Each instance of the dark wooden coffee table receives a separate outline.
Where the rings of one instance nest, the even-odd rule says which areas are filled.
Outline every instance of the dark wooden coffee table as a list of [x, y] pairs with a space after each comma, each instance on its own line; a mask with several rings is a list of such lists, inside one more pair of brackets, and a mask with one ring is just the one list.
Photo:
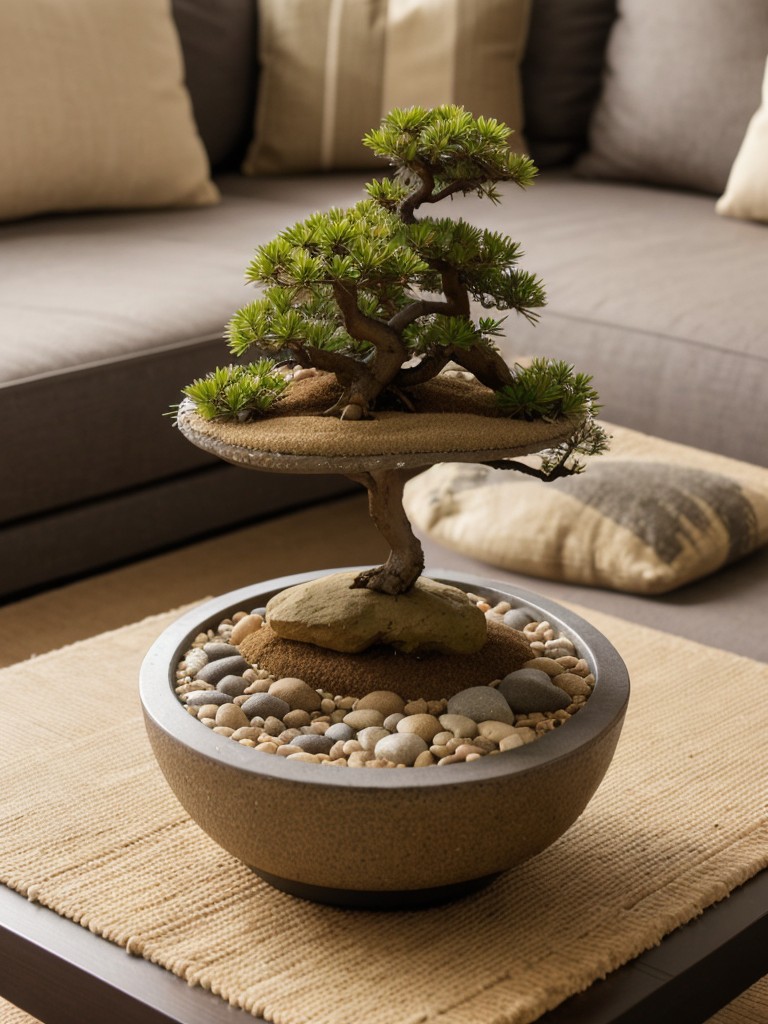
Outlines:
[[[145, 960], [128, 955], [124, 950], [0, 885], [0, 995], [47, 1024], [102, 1024], [107, 1021], [131, 1024], [242, 1024], [257, 1019], [199, 988], [192, 988], [169, 972]], [[768, 972], [768, 871], [763, 871], [694, 921], [672, 933], [662, 943], [541, 1018], [543, 1024], [699, 1024]]]

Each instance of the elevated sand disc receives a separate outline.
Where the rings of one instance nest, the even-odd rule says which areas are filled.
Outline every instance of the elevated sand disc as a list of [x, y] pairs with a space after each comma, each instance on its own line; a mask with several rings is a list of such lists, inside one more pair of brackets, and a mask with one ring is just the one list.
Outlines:
[[377, 410], [373, 419], [350, 421], [320, 414], [334, 402], [334, 378], [329, 374], [293, 383], [286, 397], [278, 400], [268, 415], [246, 423], [204, 420], [186, 398], [179, 408], [177, 423], [183, 435], [196, 446], [234, 465], [276, 472], [357, 474], [368, 471], [417, 468], [445, 461], [484, 462], [536, 453], [570, 438], [579, 426], [582, 419], [562, 417], [554, 421], [513, 419], [500, 415], [493, 393], [476, 382], [442, 376], [413, 389], [417, 412]]

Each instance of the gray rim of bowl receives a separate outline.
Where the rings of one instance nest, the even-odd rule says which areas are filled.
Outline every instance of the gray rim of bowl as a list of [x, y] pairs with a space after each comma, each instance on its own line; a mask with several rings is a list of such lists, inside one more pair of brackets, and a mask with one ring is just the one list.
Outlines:
[[140, 696], [144, 713], [167, 735], [211, 761], [255, 775], [310, 785], [358, 787], [373, 790], [418, 786], [441, 788], [521, 774], [572, 754], [586, 743], [594, 741], [623, 717], [629, 697], [629, 676], [622, 658], [607, 638], [581, 616], [527, 589], [489, 578], [437, 569], [424, 572], [426, 576], [488, 598], [491, 604], [504, 600], [531, 613], [533, 618], [546, 619], [576, 643], [579, 655], [587, 661], [596, 678], [594, 690], [586, 706], [566, 724], [533, 743], [468, 764], [455, 764], [439, 769], [374, 770], [363, 768], [330, 769], [304, 762], [292, 762], [242, 746], [203, 727], [184, 708], [174, 692], [176, 666], [198, 632], [217, 626], [220, 621], [237, 611], [265, 605], [273, 595], [289, 587], [335, 572], [361, 571], [365, 566], [307, 572], [263, 581], [221, 595], [192, 608], [163, 631], [144, 657], [140, 674]]

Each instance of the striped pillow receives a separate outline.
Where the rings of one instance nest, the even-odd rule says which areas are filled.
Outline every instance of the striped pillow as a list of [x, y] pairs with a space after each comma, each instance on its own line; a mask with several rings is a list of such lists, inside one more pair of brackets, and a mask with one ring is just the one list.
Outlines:
[[[519, 69], [528, 29], [530, 0], [259, 0], [259, 39], [260, 79], [253, 140], [242, 167], [244, 174], [259, 174], [381, 167], [381, 163], [360, 140], [391, 108], [459, 103], [474, 114], [494, 117], [520, 132], [523, 118]], [[521, 134], [513, 136], [515, 150], [526, 150]]]

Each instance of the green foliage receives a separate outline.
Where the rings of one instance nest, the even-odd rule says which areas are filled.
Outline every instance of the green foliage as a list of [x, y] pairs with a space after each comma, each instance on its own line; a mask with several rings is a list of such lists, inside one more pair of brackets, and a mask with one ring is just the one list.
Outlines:
[[434, 316], [413, 326], [409, 333], [409, 348], [415, 353], [432, 352], [441, 347], [451, 347], [459, 350], [471, 348], [482, 342], [483, 336], [470, 318]]
[[247, 279], [256, 283], [281, 285], [293, 290], [292, 298], [300, 298], [305, 292], [328, 295], [328, 286], [343, 284], [365, 289], [411, 278], [428, 269], [413, 249], [404, 244], [402, 227], [398, 218], [372, 199], [366, 199], [347, 210], [333, 209], [324, 213], [316, 213], [280, 233], [275, 239], [257, 250], [246, 272]]
[[497, 396], [500, 407], [504, 414], [513, 418], [553, 420], [561, 416], [576, 416], [589, 412], [596, 412], [597, 393], [591, 384], [591, 376], [581, 373], [574, 373], [574, 367], [563, 361], [536, 357], [528, 367], [517, 366], [513, 382], [498, 391]]
[[585, 463], [575, 456], [580, 455], [590, 457], [605, 453], [610, 445], [610, 438], [602, 426], [596, 422], [591, 411], [588, 412], [582, 425], [569, 439], [554, 447], [540, 453], [541, 460], [540, 469], [541, 475], [546, 479], [564, 475], [574, 475], [583, 472], [586, 467]]
[[[470, 368], [484, 384], [496, 390], [503, 410], [510, 416], [554, 418], [585, 411], [596, 397], [588, 379], [562, 364], [537, 364], [513, 376], [494, 346], [506, 318], [470, 317], [472, 301], [487, 309], [513, 310], [534, 323], [546, 297], [540, 279], [519, 267], [521, 245], [500, 232], [478, 228], [463, 219], [424, 216], [425, 207], [457, 194], [473, 194], [497, 202], [500, 182], [529, 186], [537, 171], [531, 160], [509, 150], [510, 129], [494, 119], [474, 116], [459, 106], [445, 105], [429, 110], [419, 107], [392, 111], [363, 141], [393, 166], [394, 176], [368, 183], [366, 197], [350, 208], [318, 212], [288, 227], [256, 250], [246, 270], [246, 280], [261, 286], [261, 294], [234, 314], [225, 331], [230, 350], [237, 358], [249, 354], [290, 358], [300, 366], [313, 366], [335, 373], [344, 393], [333, 412], [340, 410], [354, 397], [366, 416], [387, 387], [401, 393], [417, 380], [427, 380], [451, 359]], [[279, 384], [262, 384], [263, 372], [228, 368], [192, 385], [186, 392], [207, 417], [258, 415], [262, 404], [273, 401]]]
[[[436, 202], [440, 190], [472, 192], [495, 199], [494, 182], [509, 180], [528, 185], [536, 171], [531, 161], [508, 150], [509, 128], [489, 118], [476, 118], [457, 106], [442, 106], [429, 111], [419, 108], [391, 112], [365, 142], [397, 165], [400, 177], [373, 181], [367, 187], [368, 197], [350, 208], [316, 213], [281, 232], [274, 240], [258, 248], [246, 271], [247, 280], [267, 287], [262, 297], [235, 313], [226, 330], [231, 352], [239, 357], [251, 349], [272, 354], [289, 350], [303, 363], [312, 363], [311, 349], [362, 358], [373, 355], [370, 337], [358, 328], [353, 336], [338, 301], [340, 290], [353, 295], [357, 308], [371, 322], [389, 325], [424, 296], [443, 293], [446, 274], [459, 274], [469, 297], [489, 308], [513, 309], [532, 320], [545, 299], [539, 280], [515, 266], [521, 254], [519, 245], [500, 233], [477, 228], [463, 220], [424, 218], [406, 223], [401, 212], [421, 185], [420, 171], [432, 176], [433, 190], [423, 201]], [[463, 317], [461, 324], [438, 323], [431, 311], [406, 320], [401, 330], [405, 359], [451, 345], [466, 348], [485, 339], [491, 332]]]
[[264, 414], [287, 387], [287, 382], [281, 374], [275, 371], [273, 360], [263, 359], [247, 365], [220, 367], [211, 372], [207, 377], [198, 379], [183, 389], [183, 393], [191, 399], [200, 415], [206, 420], [225, 419], [236, 419], [244, 421]]
[[406, 182], [427, 167], [434, 177], [436, 192], [452, 188], [465, 194], [474, 193], [498, 202], [499, 194], [495, 184], [501, 181], [512, 181], [524, 187], [532, 183], [536, 173], [535, 165], [529, 158], [513, 152], [509, 148], [510, 128], [492, 118], [474, 117], [460, 106], [444, 105], [429, 109], [420, 107], [393, 110], [383, 120], [380, 127], [368, 133], [363, 141], [375, 154], [390, 161]]

